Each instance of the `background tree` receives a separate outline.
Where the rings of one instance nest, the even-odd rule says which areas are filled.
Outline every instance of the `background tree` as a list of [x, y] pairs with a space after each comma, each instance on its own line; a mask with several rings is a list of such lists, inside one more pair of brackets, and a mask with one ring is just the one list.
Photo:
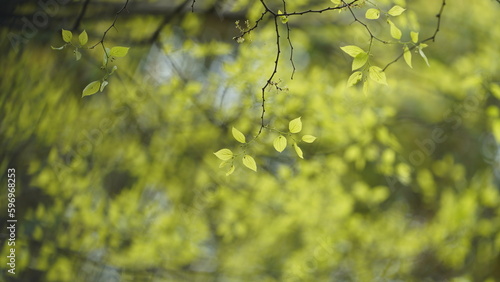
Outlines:
[[[16, 276], [1, 272], [4, 279], [27, 281], [330, 281], [424, 280], [493, 281], [500, 279], [500, 233], [498, 175], [498, 141], [500, 137], [498, 44], [500, 31], [494, 27], [500, 8], [496, 1], [482, 0], [466, 6], [447, 2], [435, 42], [424, 49], [430, 68], [414, 46], [410, 69], [403, 44], [370, 43], [372, 36], [353, 16], [368, 26], [372, 34], [383, 41], [402, 41], [412, 48], [412, 30], [422, 41], [433, 36], [442, 1], [359, 1], [343, 9], [293, 16], [290, 11], [320, 10], [347, 2], [311, 1], [284, 1], [109, 1], [6, 1], [1, 18], [2, 77], [0, 102], [1, 172], [16, 168], [16, 209], [19, 222], [16, 243]], [[352, 44], [370, 52], [368, 63], [381, 68], [403, 54], [402, 58], [385, 70], [387, 86], [372, 82], [364, 93], [362, 84], [346, 88], [356, 57], [341, 48]], [[116, 46], [129, 47], [127, 55], [112, 62], [117, 68], [102, 93], [81, 98], [83, 89], [92, 81], [102, 81], [103, 50]], [[213, 153], [222, 148], [254, 157], [258, 173], [245, 169], [239, 159], [234, 173], [228, 178]], [[79, 48], [81, 60], [70, 50], [50, 50], [63, 44], [61, 28], [72, 32], [72, 44], [90, 47], [101, 41], [94, 49]], [[300, 144], [304, 159], [299, 158], [292, 141], [300, 141], [303, 134], [318, 137], [313, 143]], [[279, 153], [272, 144], [281, 135], [287, 137], [287, 149]], [[233, 40], [253, 26], [266, 13], [241, 44]], [[399, 16], [385, 16], [395, 4], [405, 9]], [[290, 121], [301, 117], [301, 132], [290, 128]], [[379, 19], [366, 19], [368, 9], [379, 9]], [[85, 29], [89, 41], [82, 45], [79, 37]], [[262, 94], [266, 98], [264, 124], [262, 118]], [[2, 258], [10, 248], [2, 240]], [[0, 213], [3, 231], [8, 214]], [[280, 60], [276, 63], [276, 45], [280, 44]], [[242, 137], [233, 128], [244, 134], [245, 144], [236, 141]], [[6, 193], [0, 193], [0, 203], [6, 203]], [[249, 145], [261, 127], [263, 133]]]

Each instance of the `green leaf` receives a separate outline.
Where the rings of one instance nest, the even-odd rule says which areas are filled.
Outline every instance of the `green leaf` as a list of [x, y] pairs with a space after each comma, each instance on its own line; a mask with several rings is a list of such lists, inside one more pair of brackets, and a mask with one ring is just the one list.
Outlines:
[[246, 143], [246, 139], [243, 133], [241, 132], [237, 129], [233, 127], [232, 130], [232, 134], [233, 136], [236, 140], [237, 141], [241, 143]]
[[257, 170], [256, 162], [255, 162], [254, 158], [249, 155], [245, 155], [242, 160], [243, 164], [248, 168], [256, 172]]
[[75, 56], [77, 61], [80, 60], [82, 55], [81, 54], [78, 49], [75, 49]]
[[83, 97], [87, 96], [92, 95], [99, 91], [101, 83], [100, 81], [93, 81], [86, 86], [83, 91], [82, 96]]
[[417, 43], [418, 42], [419, 34], [420, 33], [416, 32], [411, 31], [410, 33], [411, 39], [413, 43]]
[[110, 51], [109, 56], [118, 57], [123, 57], [127, 55], [129, 48], [130, 47], [126, 47], [117, 46], [113, 47], [112, 47]]
[[295, 151], [299, 157], [303, 159], [303, 152], [299, 146], [295, 143], [294, 142], [293, 146], [295, 150]]
[[100, 92], [103, 92], [104, 88], [108, 85], [108, 80], [107, 82], [106, 80], [102, 82], [100, 88]]
[[331, 0], [332, 3], [336, 5], [340, 5], [342, 3], [341, 0]]
[[226, 172], [226, 176], [228, 176], [232, 174], [235, 170], [235, 166], [233, 165], [231, 165], [230, 169]]
[[362, 78], [362, 73], [361, 71], [357, 71], [353, 73], [352, 73], [347, 82], [347, 87], [350, 87], [358, 83]]
[[368, 60], [368, 54], [364, 52], [360, 53], [354, 58], [352, 65], [352, 69], [353, 71], [360, 68], [364, 65], [365, 65]]
[[79, 35], [79, 41], [81, 46], [84, 46], [88, 41], [88, 36], [85, 30]]
[[232, 151], [226, 148], [224, 148], [214, 153], [216, 157], [224, 161], [231, 159], [234, 156]]
[[379, 10], [374, 8], [371, 8], [367, 10], [365, 16], [368, 19], [378, 19], [380, 16], [380, 12]]
[[227, 165], [231, 163], [232, 163], [234, 162], [230, 159], [231, 160], [226, 160], [221, 162], [219, 166], [219, 168], [222, 168]]
[[117, 66], [113, 66], [113, 68], [112, 68], [110, 73], [108, 74], [111, 75], [115, 72], [118, 67]]
[[412, 55], [408, 47], [406, 45], [404, 48], [404, 59], [406, 63], [407, 63], [410, 68], [412, 68]]
[[386, 76], [382, 69], [376, 66], [371, 66], [369, 69], [369, 77], [376, 82], [382, 84], [387, 85], [386, 78]]
[[[285, 24], [288, 22], [288, 17], [286, 16], [280, 16], [281, 20], [282, 23]], [[284, 13], [280, 10], [278, 10], [278, 14], [282, 14]]]
[[293, 119], [293, 120], [289, 122], [289, 131], [292, 133], [297, 133], [301, 131], [302, 130], [302, 126], [301, 117], [297, 117], [299, 118]]
[[401, 30], [390, 20], [386, 21], [389, 23], [390, 27], [390, 32], [392, 37], [399, 40], [401, 38], [402, 34]]
[[418, 49], [419, 53], [424, 60], [428, 67], [429, 66], [430, 68], [430, 65], [427, 58], [422, 49], [426, 47], [428, 45], [423, 46], [421, 46], [425, 44], [420, 44], [418, 47]]
[[284, 136], [280, 135], [278, 137], [274, 139], [273, 144], [273, 145], [276, 150], [277, 151], [281, 153], [286, 147], [287, 145], [287, 140]]
[[55, 47], [51, 46], [52, 49], [55, 50], [61, 50], [65, 48], [67, 44], [64, 45], [60, 47]]
[[350, 56], [354, 58], [359, 54], [362, 53], [366, 53], [364, 50], [357, 46], [353, 45], [347, 45], [349, 46], [340, 47], [342, 50]]
[[62, 37], [63, 41], [68, 42], [66, 43], [71, 43], [72, 37], [72, 32], [67, 30], [62, 29]]
[[110, 53], [110, 49], [109, 48], [105, 48], [105, 52], [103, 54], [103, 67], [107, 66], [109, 54]]
[[307, 143], [313, 143], [317, 138], [315, 136], [311, 135], [305, 135], [302, 137], [302, 141], [303, 141]]
[[402, 14], [406, 9], [405, 9], [400, 6], [396, 5], [392, 7], [388, 12], [389, 15], [394, 16], [398, 16]]

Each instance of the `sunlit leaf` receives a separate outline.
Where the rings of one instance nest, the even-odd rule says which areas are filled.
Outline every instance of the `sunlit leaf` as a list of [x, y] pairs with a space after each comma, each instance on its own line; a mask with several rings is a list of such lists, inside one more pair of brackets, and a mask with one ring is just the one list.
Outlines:
[[422, 49], [426, 47], [427, 46], [422, 47], [423, 44], [421, 44], [418, 48], [419, 53], [424, 60], [427, 65], [427, 66], [431, 66], [430, 65], [426, 56]]
[[62, 37], [63, 41], [68, 42], [66, 43], [70, 43], [72, 39], [72, 32], [67, 30], [62, 29]]
[[294, 119], [293, 120], [289, 122], [289, 131], [292, 133], [297, 133], [301, 131], [302, 130], [302, 126], [301, 117]]
[[392, 7], [388, 12], [389, 15], [394, 16], [398, 16], [402, 14], [406, 9], [401, 7], [401, 6], [396, 5]]
[[294, 142], [293, 146], [296, 153], [299, 157], [303, 159], [303, 152], [301, 148], [295, 143]]
[[254, 158], [249, 155], [245, 155], [242, 160], [243, 164], [248, 168], [256, 172], [257, 170], [256, 162], [255, 162]]
[[413, 43], [417, 43], [418, 42], [419, 34], [420, 33], [416, 32], [411, 31], [410, 33], [411, 39]]
[[342, 3], [341, 0], [331, 0], [332, 3], [336, 5], [340, 5]]
[[55, 47], [51, 46], [51, 49], [56, 50], [61, 50], [65, 48], [66, 46], [66, 44], [60, 47]]
[[373, 8], [371, 8], [366, 11], [365, 16], [368, 19], [378, 19], [380, 16], [380, 10]]
[[106, 80], [102, 82], [100, 87], [100, 91], [101, 93], [108, 84], [108, 80], [107, 82]]
[[216, 157], [224, 161], [231, 159], [234, 156], [232, 151], [230, 149], [224, 148], [214, 153]]
[[101, 82], [99, 81], [94, 81], [90, 83], [89, 83], [84, 89], [82, 93], [82, 97], [83, 97], [87, 96], [92, 95], [98, 92], [100, 88]]
[[366, 53], [364, 50], [357, 46], [353, 45], [350, 45], [346, 46], [340, 47], [342, 51], [343, 51], [349, 55], [350, 56], [354, 58], [359, 54], [362, 53]]
[[389, 23], [390, 27], [390, 33], [392, 37], [399, 40], [401, 38], [402, 34], [401, 30], [390, 20], [386, 21]]
[[386, 78], [386, 76], [382, 69], [376, 66], [371, 66], [369, 69], [369, 77], [374, 81], [381, 84], [387, 85]]
[[302, 141], [303, 141], [307, 143], [313, 143], [317, 138], [315, 136], [311, 135], [305, 135], [302, 137]]
[[357, 71], [353, 73], [352, 73], [347, 82], [347, 87], [350, 87], [358, 83], [362, 78], [362, 76], [363, 76], [361, 71]]
[[412, 68], [412, 55], [408, 47], [406, 45], [404, 48], [404, 59], [406, 63], [407, 63], [410, 68]]
[[[286, 16], [280, 16], [281, 20], [282, 23], [285, 24], [288, 22], [288, 17]], [[280, 10], [278, 10], [278, 14], [282, 14], [284, 13]]]
[[219, 166], [219, 168], [223, 168], [225, 166], [232, 163], [233, 162], [232, 159], [230, 159], [228, 160], [222, 161]]
[[126, 47], [117, 46], [113, 47], [112, 47], [110, 51], [109, 56], [116, 57], [123, 57], [127, 55], [129, 48], [130, 47]]
[[233, 165], [231, 165], [230, 169], [226, 172], [226, 176], [228, 176], [232, 174], [235, 170], [235, 166]]
[[74, 53], [75, 53], [75, 56], [77, 61], [80, 60], [82, 55], [81, 54], [77, 48]]
[[246, 139], [243, 133], [241, 132], [237, 129], [233, 127], [232, 130], [232, 134], [236, 141], [240, 142], [241, 143], [246, 143]]
[[360, 68], [364, 65], [365, 65], [368, 60], [368, 54], [364, 52], [360, 53], [354, 58], [354, 59], [352, 63], [352, 69], [353, 71]]
[[88, 36], [85, 30], [79, 35], [79, 41], [81, 46], [84, 46], [88, 41]]
[[280, 135], [274, 139], [273, 144], [274, 147], [277, 151], [281, 153], [286, 147], [287, 143], [287, 141], [286, 137]]

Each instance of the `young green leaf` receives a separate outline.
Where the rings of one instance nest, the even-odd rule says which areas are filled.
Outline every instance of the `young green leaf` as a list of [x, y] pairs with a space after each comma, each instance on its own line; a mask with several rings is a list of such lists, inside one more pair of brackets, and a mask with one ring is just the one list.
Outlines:
[[382, 84], [387, 85], [386, 78], [386, 76], [382, 69], [376, 66], [371, 66], [369, 69], [369, 77], [376, 82]]
[[392, 7], [388, 12], [389, 15], [394, 16], [398, 16], [402, 14], [406, 9], [403, 8], [397, 5], [396, 5]]
[[111, 75], [115, 72], [118, 67], [117, 66], [113, 66], [113, 67], [110, 72], [109, 75]]
[[410, 33], [411, 39], [413, 43], [417, 43], [418, 42], [419, 34], [420, 33], [416, 32], [411, 31]]
[[402, 34], [401, 30], [390, 20], [387, 20], [390, 26], [390, 32], [392, 37], [399, 40], [401, 38]]
[[222, 161], [219, 166], [219, 168], [222, 168], [227, 165], [233, 163], [232, 159], [227, 160], [223, 161]]
[[408, 47], [406, 45], [404, 48], [404, 59], [406, 63], [407, 63], [410, 68], [412, 68], [412, 55]]
[[71, 43], [72, 37], [72, 32], [67, 30], [62, 29], [62, 38], [64, 42]]
[[255, 162], [254, 158], [249, 155], [245, 155], [242, 160], [243, 164], [248, 168], [256, 172], [257, 170], [256, 162]]
[[65, 48], [67, 44], [64, 45], [60, 47], [55, 47], [51, 46], [51, 49], [56, 50], [61, 50]]
[[299, 118], [293, 119], [293, 120], [289, 122], [289, 131], [292, 133], [297, 133], [301, 131], [302, 130], [302, 126], [301, 117], [297, 117]]
[[360, 53], [354, 58], [354, 59], [352, 63], [352, 69], [353, 71], [360, 68], [364, 65], [365, 65], [368, 60], [368, 54], [364, 52]]
[[371, 8], [366, 11], [365, 16], [368, 19], [378, 19], [380, 16], [380, 10], [373, 8]]
[[[285, 24], [288, 22], [288, 17], [286, 16], [280, 16], [281, 20], [282, 23]], [[280, 10], [278, 10], [278, 14], [282, 14], [284, 13]]]
[[236, 141], [240, 142], [241, 143], [246, 143], [246, 139], [243, 133], [241, 132], [237, 129], [233, 127], [232, 130], [232, 134]]
[[230, 169], [226, 172], [226, 176], [228, 176], [232, 174], [235, 170], [235, 166], [233, 165], [231, 165]]
[[106, 80], [102, 82], [100, 88], [100, 92], [103, 92], [104, 88], [108, 85], [108, 80], [107, 82]]
[[354, 58], [359, 54], [362, 53], [366, 53], [364, 50], [357, 46], [353, 45], [350, 45], [346, 46], [340, 47], [342, 51], [343, 51], [349, 55], [350, 56]]
[[347, 82], [347, 87], [350, 87], [358, 83], [362, 78], [362, 72], [360, 71], [356, 71], [350, 76]]
[[273, 144], [273, 145], [276, 150], [277, 151], [281, 153], [286, 147], [287, 145], [287, 140], [284, 136], [280, 135], [278, 137], [274, 139]]
[[87, 96], [92, 95], [99, 91], [101, 83], [100, 81], [94, 81], [90, 83], [84, 88], [84, 89], [82, 93], [82, 97], [83, 97]]
[[294, 142], [293, 146], [297, 155], [301, 158], [303, 159], [303, 153], [300, 147], [295, 143]]
[[341, 0], [331, 0], [332, 3], [336, 5], [340, 5], [342, 3]]
[[422, 49], [426, 47], [426, 44], [425, 46], [421, 46], [425, 44], [420, 44], [418, 47], [418, 49], [419, 53], [424, 60], [428, 67], [429, 66], [430, 68], [430, 65], [427, 58]]
[[123, 57], [127, 55], [129, 48], [130, 47], [126, 47], [117, 46], [113, 47], [112, 47], [109, 53], [109, 56], [116, 57]]
[[81, 46], [84, 46], [88, 41], [88, 36], [85, 30], [79, 35], [79, 41]]
[[233, 155], [232, 151], [226, 148], [224, 148], [214, 153], [216, 157], [224, 161], [231, 159], [235, 155]]
[[80, 60], [82, 55], [81, 54], [78, 49], [75, 49], [75, 56], [77, 61]]
[[312, 135], [305, 135], [302, 137], [302, 141], [303, 141], [307, 143], [313, 143], [316, 139], [316, 137]]

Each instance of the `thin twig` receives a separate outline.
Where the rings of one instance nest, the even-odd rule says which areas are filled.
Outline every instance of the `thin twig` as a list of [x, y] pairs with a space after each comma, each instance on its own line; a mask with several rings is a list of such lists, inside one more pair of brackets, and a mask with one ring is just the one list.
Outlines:
[[103, 34], [101, 40], [89, 48], [91, 49], [95, 48], [97, 45], [101, 44], [103, 47], [104, 49], [104, 40], [109, 30], [114, 27], [119, 15], [126, 9], [129, 2], [129, 0], [126, 0], [125, 4], [122, 7], [122, 8], [117, 11], [115, 15], [114, 19], [112, 23], [106, 30]]
[[259, 137], [262, 131], [265, 126], [265, 122], [264, 118], [265, 114], [265, 92], [266, 88], [270, 85], [272, 85], [272, 80], [277, 72], [278, 68], [278, 64], [281, 51], [279, 39], [280, 39], [278, 20], [278, 16], [274, 16], [274, 20], [276, 33], [276, 39], [277, 49], [276, 58], [274, 63], [274, 67], [273, 71], [267, 80], [265, 84], [261, 89], [262, 101], [261, 125], [257, 135], [256, 134], [255, 139]]
[[[436, 14], [437, 19], [436, 28], [432, 36], [421, 41], [410, 47], [409, 47], [407, 52], [409, 52], [416, 48], [422, 43], [432, 40], [434, 43], [439, 30], [440, 32], [441, 20], [444, 8], [446, 4], [446, 0], [442, 0], [442, 3], [439, 11], [437, 15]], [[397, 58], [390, 62], [384, 67], [382, 71], [384, 71], [391, 65], [395, 63], [399, 60], [404, 56], [405, 51], [403, 51]]]
[[77, 30], [86, 11], [90, 0], [86, 0], [83, 5], [82, 10], [81, 10], [79, 15], [74, 25], [72, 30]]
[[196, 0], [193, 0], [191, 6], [191, 11], [194, 12], [194, 7]]
[[[293, 69], [292, 71], [291, 78], [293, 81], [293, 77], [296, 70], [295, 65], [293, 59], [293, 54], [294, 48], [291, 41], [290, 36], [290, 29], [289, 24], [290, 23], [286, 22], [287, 34], [287, 39], [289, 43], [290, 49], [290, 61]], [[284, 13], [287, 13], [286, 4], [286, 0], [283, 0], [283, 3]]]

